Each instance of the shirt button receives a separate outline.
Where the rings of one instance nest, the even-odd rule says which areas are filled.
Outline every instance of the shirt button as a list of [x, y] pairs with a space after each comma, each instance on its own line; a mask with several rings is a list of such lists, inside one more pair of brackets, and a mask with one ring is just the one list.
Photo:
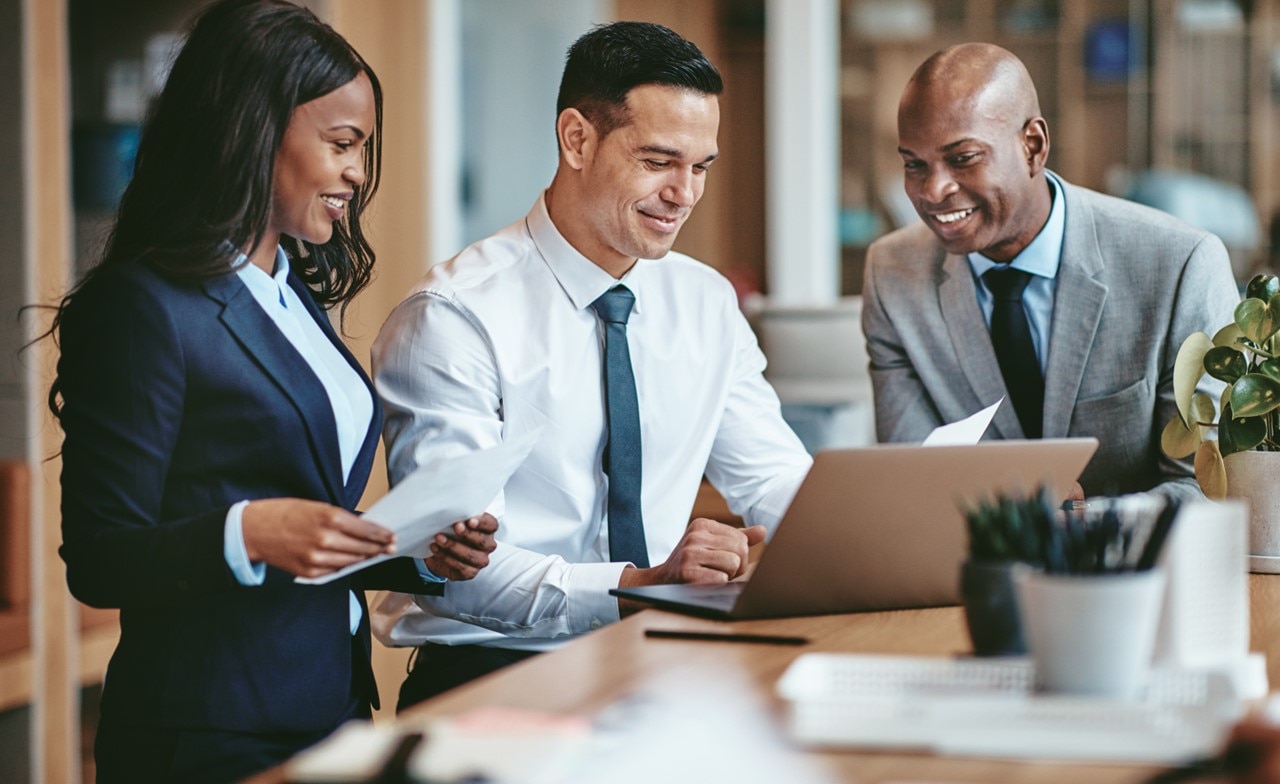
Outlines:
[[590, 623], [590, 628], [594, 630], [594, 629], [598, 629], [602, 627], [601, 621], [597, 619], [593, 619]]

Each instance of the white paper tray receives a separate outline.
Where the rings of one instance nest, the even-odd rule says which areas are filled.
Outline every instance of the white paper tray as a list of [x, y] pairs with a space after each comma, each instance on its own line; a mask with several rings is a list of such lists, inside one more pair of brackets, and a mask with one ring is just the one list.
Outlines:
[[1177, 763], [1216, 752], [1243, 706], [1228, 676], [1204, 671], [1154, 670], [1143, 693], [1133, 700], [1043, 695], [1034, 692], [1034, 668], [1028, 659], [962, 659], [835, 654], [805, 654], [792, 663], [778, 683], [778, 693], [790, 703], [789, 717], [791, 737], [803, 745], [826, 747], [908, 749], [967, 756], [1047, 759], [1066, 761]]

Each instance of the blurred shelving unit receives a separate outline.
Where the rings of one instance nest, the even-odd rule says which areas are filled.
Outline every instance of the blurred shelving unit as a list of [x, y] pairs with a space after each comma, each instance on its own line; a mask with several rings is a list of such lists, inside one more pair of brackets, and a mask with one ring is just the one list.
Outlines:
[[[906, 0], [846, 0], [842, 22], [842, 105], [843, 133], [842, 230], [845, 292], [860, 291], [864, 251], [874, 238], [912, 218], [913, 214], [901, 193], [901, 170], [897, 147], [896, 111], [901, 92], [914, 69], [933, 52], [948, 45], [970, 41], [988, 41], [1009, 49], [1024, 61], [1035, 83], [1052, 142], [1050, 165], [1073, 182], [1102, 190], [1109, 167], [1129, 163], [1140, 145], [1130, 138], [1143, 133], [1149, 93], [1145, 63], [1140, 56], [1141, 36], [1136, 34], [1142, 15], [1129, 0]], [[1094, 75], [1090, 76], [1085, 53], [1088, 42], [1101, 41]]]
[[896, 151], [896, 108], [901, 91], [914, 68], [936, 49], [966, 41], [990, 41], [1011, 50], [1025, 62], [1036, 84], [1052, 142], [1049, 165], [1071, 182], [1101, 191], [1124, 194], [1129, 176], [1156, 167], [1202, 174], [1243, 189], [1251, 197], [1260, 223], [1267, 225], [1280, 208], [1280, 180], [1277, 127], [1280, 122], [1280, 1], [1218, 0], [845, 0], [842, 15], [842, 231], [845, 292], [860, 290], [863, 257], [868, 243], [912, 216], [902, 199], [900, 166]]

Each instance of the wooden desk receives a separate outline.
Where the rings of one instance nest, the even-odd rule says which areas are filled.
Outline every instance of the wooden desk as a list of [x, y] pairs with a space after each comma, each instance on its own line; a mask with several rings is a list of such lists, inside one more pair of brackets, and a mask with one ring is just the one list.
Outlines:
[[[780, 736], [783, 732], [783, 705], [774, 694], [775, 682], [790, 663], [803, 652], [852, 652], [921, 655], [964, 653], [970, 648], [960, 608], [933, 609], [746, 622], [719, 623], [652, 610], [643, 612], [545, 655], [534, 658], [442, 695], [411, 710], [412, 717], [452, 715], [483, 706], [500, 706], [589, 715], [650, 684], [658, 675], [684, 670], [695, 671], [703, 684], [710, 678], [750, 689]], [[1143, 781], [1156, 769], [1136, 766], [1058, 765], [865, 752], [815, 753], [797, 749], [794, 753], [824, 761], [841, 779], [866, 784], [895, 781], [968, 782], [1078, 782], [1132, 784]], [[1269, 682], [1280, 685], [1280, 576], [1251, 575], [1252, 649], [1266, 652]], [[805, 636], [812, 642], [802, 647], [647, 639], [642, 635], [647, 628], [703, 629]], [[268, 774], [253, 780], [262, 784], [280, 781], [279, 774]]]

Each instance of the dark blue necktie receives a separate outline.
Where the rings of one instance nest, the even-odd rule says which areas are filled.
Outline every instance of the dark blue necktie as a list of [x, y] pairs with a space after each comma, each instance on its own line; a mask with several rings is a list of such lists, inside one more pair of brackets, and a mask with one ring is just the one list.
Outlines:
[[603, 323], [605, 332], [604, 379], [606, 395], [608, 434], [604, 455], [604, 472], [609, 477], [608, 516], [610, 560], [614, 562], [630, 562], [641, 568], [649, 567], [641, 507], [641, 436], [637, 394], [627, 341], [626, 324], [635, 301], [634, 295], [624, 286], [616, 286], [599, 297], [591, 306]]
[[1027, 317], [1023, 306], [1022, 295], [1031, 278], [1030, 273], [1011, 268], [992, 268], [983, 275], [984, 282], [993, 295], [993, 304], [990, 329], [992, 342], [1006, 387], [1026, 438], [1034, 439], [1042, 436], [1044, 382], [1040, 364], [1037, 358]]

